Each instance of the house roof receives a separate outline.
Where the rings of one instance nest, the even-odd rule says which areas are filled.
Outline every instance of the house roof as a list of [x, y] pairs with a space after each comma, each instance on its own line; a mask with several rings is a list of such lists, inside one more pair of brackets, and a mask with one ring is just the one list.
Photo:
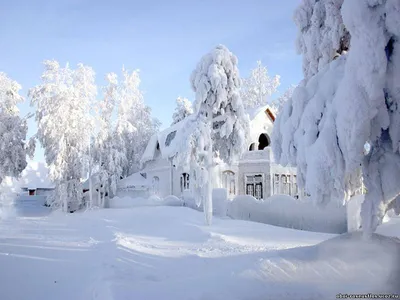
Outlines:
[[[91, 178], [92, 182], [92, 186], [96, 185], [99, 181], [99, 176], [96, 172], [95, 174], [92, 174]], [[89, 189], [89, 178], [85, 181], [84, 181], [82, 185], [82, 189], [87, 190], [85, 189]]]
[[150, 181], [146, 178], [145, 177], [143, 173], [139, 172], [137, 172], [123, 179], [118, 182], [118, 188], [124, 189], [129, 188], [135, 188], [150, 187], [151, 185]]
[[155, 134], [151, 137], [142, 157], [142, 163], [153, 160], [156, 156], [157, 146], [161, 154], [162, 158], [171, 158], [177, 153], [177, 149], [186, 125], [194, 118], [192, 116], [188, 116], [183, 120], [160, 132]]
[[265, 105], [255, 108], [247, 109], [246, 111], [248, 114], [251, 121], [255, 119], [260, 113], [264, 113], [268, 110], [272, 113], [275, 118], [274, 109], [269, 105]]
[[49, 178], [49, 170], [46, 164], [42, 162], [29, 161], [27, 166], [23, 172], [22, 172], [21, 176], [18, 180], [14, 180], [14, 184], [20, 188], [37, 189], [53, 189], [55, 186]]
[[[194, 113], [181, 121], [160, 132], [153, 135], [150, 139], [142, 157], [141, 162], [144, 163], [155, 159], [158, 147], [162, 158], [172, 158], [177, 152], [178, 147], [181, 140], [187, 133], [186, 129], [191, 130], [189, 125], [195, 117]], [[272, 108], [268, 104], [254, 109], [250, 109], [246, 111], [248, 114], [250, 119], [250, 123], [253, 123], [259, 114], [266, 114], [267, 110], [271, 111], [267, 115], [272, 124], [274, 120], [274, 116]]]

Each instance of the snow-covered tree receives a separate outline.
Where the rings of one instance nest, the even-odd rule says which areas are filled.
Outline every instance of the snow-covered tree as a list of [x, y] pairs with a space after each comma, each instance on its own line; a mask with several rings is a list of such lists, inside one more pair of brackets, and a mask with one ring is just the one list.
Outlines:
[[286, 102], [291, 98], [296, 87], [297, 86], [292, 85], [283, 93], [284, 94], [272, 102], [272, 107], [277, 115], [278, 114], [279, 114], [283, 107]]
[[192, 103], [186, 98], [178, 97], [176, 101], [177, 106], [176, 107], [173, 116], [172, 115], [173, 121], [171, 125], [173, 125], [181, 121], [193, 113]]
[[27, 119], [19, 117], [19, 111], [17, 104], [23, 101], [23, 97], [19, 93], [21, 87], [17, 82], [12, 80], [4, 73], [0, 72], [0, 184], [6, 176], [17, 178], [27, 165], [26, 158], [27, 154], [32, 157], [34, 150], [34, 139], [29, 142], [26, 141], [27, 127]]
[[69, 203], [81, 203], [82, 197], [82, 189], [81, 180], [87, 176], [87, 156], [93, 124], [90, 112], [91, 105], [95, 100], [97, 90], [94, 80], [95, 75], [93, 70], [89, 67], [79, 64], [76, 70], [70, 69], [68, 65], [63, 69], [57, 61], [44, 61], [45, 70], [42, 76], [42, 83], [28, 91], [31, 99], [31, 104], [36, 106], [36, 120], [38, 124], [37, 137], [44, 149], [45, 158], [49, 168], [50, 177], [56, 184], [55, 196], [56, 204], [60, 205], [67, 211]]
[[340, 11], [344, 0], [302, 0], [294, 15], [294, 19], [299, 31], [296, 42], [297, 48], [297, 52], [303, 56], [303, 72], [306, 79], [309, 78], [315, 74], [330, 62], [338, 55], [348, 50], [350, 42], [350, 35], [343, 23], [342, 17]]
[[130, 73], [123, 68], [123, 81], [119, 87], [117, 99], [118, 99], [118, 112], [116, 134], [119, 139], [117, 147], [119, 152], [125, 151], [126, 163], [123, 167], [122, 173], [124, 177], [128, 176], [139, 170], [140, 166], [140, 160], [149, 140], [154, 133], [158, 131], [160, 125], [159, 121], [151, 117], [151, 108], [145, 105], [142, 92], [139, 88], [140, 83], [139, 70]]
[[[212, 216], [212, 179], [213, 157], [215, 153], [218, 153], [220, 158], [225, 162], [229, 163], [236, 159], [247, 147], [247, 140], [249, 129], [249, 118], [245, 113], [242, 101], [239, 94], [241, 83], [237, 66], [238, 60], [225, 46], [219, 45], [201, 59], [191, 76], [191, 84], [195, 94], [195, 111], [197, 116], [198, 128], [202, 128], [198, 135], [198, 139], [197, 143], [200, 148], [196, 150], [202, 156], [198, 158], [203, 165], [203, 170], [207, 170], [207, 193], [204, 200], [204, 209], [207, 224], [211, 224]], [[205, 153], [207, 153], [207, 157], [203, 159]]]
[[335, 199], [342, 199], [351, 194], [359, 182], [361, 165], [363, 178], [367, 191], [361, 212], [363, 231], [368, 238], [381, 222], [387, 210], [397, 206], [400, 200], [400, 187], [398, 180], [400, 173], [400, 42], [400, 2], [396, 0], [383, 0], [359, 1], [345, 0], [342, 7], [343, 21], [351, 36], [351, 47], [347, 53], [319, 70], [317, 74], [305, 81], [298, 87], [277, 118], [272, 138], [274, 156], [280, 163], [297, 165], [299, 185], [304, 187], [316, 202], [323, 204]]
[[251, 71], [251, 75], [247, 79], [243, 79], [243, 83], [241, 89], [241, 96], [245, 109], [252, 108], [256, 108], [267, 104], [271, 95], [277, 91], [277, 89], [280, 84], [280, 76], [276, 75], [271, 78], [266, 67], [262, 65], [261, 61], [257, 61], [257, 67]]
[[113, 120], [113, 114], [116, 108], [118, 93], [118, 85], [117, 74], [111, 73], [105, 77], [108, 84], [104, 89], [104, 99], [99, 103], [98, 112], [98, 133], [95, 140], [94, 151], [94, 157], [98, 167], [98, 182], [95, 189], [98, 191], [98, 205], [104, 206], [104, 195], [115, 195], [118, 181], [122, 173], [122, 168], [126, 163], [126, 152], [117, 146], [118, 136], [117, 138]]

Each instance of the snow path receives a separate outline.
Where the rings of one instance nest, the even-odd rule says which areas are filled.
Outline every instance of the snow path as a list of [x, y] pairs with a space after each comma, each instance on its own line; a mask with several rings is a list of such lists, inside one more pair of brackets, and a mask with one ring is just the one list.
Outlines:
[[309, 247], [335, 235], [299, 231], [242, 221], [216, 219], [212, 227], [203, 227], [203, 214], [186, 208], [168, 207], [145, 207], [132, 209], [113, 209], [66, 215], [58, 213], [45, 217], [19, 218], [0, 223], [0, 300], [50, 299], [64, 300], [181, 299], [199, 299], [322, 299], [328, 290], [334, 296], [332, 281], [343, 284], [357, 274], [342, 261], [326, 260], [317, 263], [312, 254], [316, 247]]

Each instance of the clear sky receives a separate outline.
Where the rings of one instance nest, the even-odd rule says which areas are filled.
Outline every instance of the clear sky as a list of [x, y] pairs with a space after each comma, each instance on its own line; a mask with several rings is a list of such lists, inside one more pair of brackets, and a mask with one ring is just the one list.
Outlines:
[[[162, 122], [162, 128], [169, 127], [177, 96], [183, 96], [193, 100], [194, 95], [190, 88], [189, 77], [200, 58], [218, 44], [224, 44], [238, 57], [241, 76], [246, 77], [259, 59], [268, 67], [270, 75], [281, 74], [281, 93], [291, 84], [297, 84], [302, 78], [301, 59], [295, 51], [296, 28], [292, 20], [293, 13], [300, 0], [173, 0], [121, 1], [50, 0], [46, 1], [36, 0], [0, 0], [0, 32], [1, 48], [0, 69], [23, 86], [22, 95], [26, 98], [27, 90], [40, 82], [40, 77], [43, 70], [42, 62], [46, 59], [56, 59], [63, 65], [68, 61], [73, 68], [78, 63], [83, 63], [92, 67], [97, 75], [97, 83], [102, 86], [104, 75], [110, 71], [119, 74], [123, 64], [127, 70], [141, 69], [142, 88], [145, 93], [145, 101], [152, 109], [153, 115]], [[21, 113], [25, 114], [32, 110], [27, 99], [21, 106]], [[29, 123], [29, 135], [34, 134], [36, 129], [35, 123], [32, 119]], [[35, 160], [44, 160], [42, 149], [37, 149]]]

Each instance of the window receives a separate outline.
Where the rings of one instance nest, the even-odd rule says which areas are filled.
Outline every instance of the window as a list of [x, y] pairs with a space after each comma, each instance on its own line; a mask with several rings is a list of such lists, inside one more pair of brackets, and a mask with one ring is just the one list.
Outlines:
[[280, 175], [278, 174], [274, 174], [274, 188], [273, 186], [274, 190], [273, 192], [274, 194], [278, 194], [280, 193], [279, 189], [280, 183]]
[[293, 193], [294, 196], [298, 195], [298, 192], [297, 179], [296, 175], [293, 175], [292, 177], [292, 181], [293, 189], [292, 187]]
[[263, 197], [263, 175], [259, 174], [261, 175], [247, 175], [246, 178], [245, 182], [246, 190], [246, 194], [254, 197], [259, 200], [264, 198]]
[[154, 195], [158, 195], [159, 193], [159, 177], [155, 176], [154, 176], [152, 180], [152, 185], [153, 193]]
[[235, 177], [235, 173], [231, 171], [226, 171], [224, 172], [223, 173], [223, 177], [222, 179], [224, 188], [227, 189], [228, 196], [232, 196], [236, 195], [236, 188]]
[[187, 173], [182, 173], [180, 179], [181, 192], [183, 192], [185, 190], [189, 189], [189, 174]]
[[249, 147], [249, 151], [254, 151], [255, 149], [255, 143], [252, 143]]
[[285, 175], [281, 175], [281, 194], [288, 194], [288, 185], [287, 176]]
[[29, 192], [29, 196], [34, 196], [35, 194], [35, 190], [34, 189], [30, 189]]
[[263, 150], [270, 145], [270, 139], [268, 135], [269, 134], [263, 133], [259, 136], [259, 141], [258, 139], [259, 144], [258, 146], [258, 150]]
[[174, 138], [175, 138], [176, 134], [176, 130], [168, 134], [166, 139], [165, 142], [165, 146], [168, 146], [166, 147], [170, 146], [171, 143]]

